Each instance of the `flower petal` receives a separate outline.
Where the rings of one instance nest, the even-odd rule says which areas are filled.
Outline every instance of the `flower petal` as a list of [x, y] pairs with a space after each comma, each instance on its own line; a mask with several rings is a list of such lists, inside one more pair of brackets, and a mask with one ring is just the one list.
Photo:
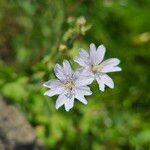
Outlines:
[[91, 84], [93, 82], [94, 78], [93, 76], [82, 76], [78, 78], [75, 82], [76, 87], [85, 86]]
[[93, 64], [95, 61], [96, 58], [97, 60], [97, 55], [96, 48], [95, 44], [91, 43], [90, 46], [90, 58]]
[[80, 49], [80, 56], [85, 59], [88, 59], [89, 57], [88, 51], [87, 53], [84, 49]]
[[60, 96], [57, 98], [55, 106], [56, 106], [56, 109], [60, 108], [60, 107], [66, 103], [66, 98], [64, 94], [60, 94], [62, 95], [58, 95]]
[[90, 67], [83, 67], [75, 71], [73, 76], [74, 80], [76, 80], [81, 77], [85, 77], [86, 79], [86, 77], [93, 76], [94, 78], [94, 75], [91, 71]]
[[81, 86], [83, 87], [79, 87], [78, 90], [80, 90], [83, 95], [91, 95], [92, 94], [92, 90], [91, 92], [90, 87], [86, 86]]
[[46, 82], [42, 85], [49, 88], [58, 88], [62, 86], [62, 83], [58, 80], [50, 80]]
[[106, 48], [102, 45], [100, 45], [97, 49], [97, 59], [95, 60], [97, 64], [101, 63], [104, 58], [105, 52], [106, 52]]
[[117, 66], [120, 62], [120, 60], [116, 58], [111, 58], [109, 59], [108, 59], [102, 62], [101, 65], [104, 66]]
[[99, 86], [99, 90], [102, 91], [106, 90], [105, 89], [105, 85], [102, 80], [100, 76], [97, 75], [96, 78], [96, 80]]
[[102, 68], [101, 72], [104, 73], [113, 72], [117, 72], [123, 70], [119, 67], [107, 66], [106, 66]]
[[64, 60], [63, 63], [64, 72], [67, 76], [71, 76], [73, 72], [69, 62], [66, 60]]
[[58, 64], [56, 64], [54, 68], [54, 70], [56, 77], [62, 81], [64, 81], [66, 79], [66, 75], [65, 75], [62, 67]]
[[74, 61], [78, 63], [79, 65], [84, 67], [87, 66], [87, 65], [83, 59], [79, 56], [76, 56], [74, 59]]
[[76, 62], [80, 65], [84, 67], [89, 65], [90, 63], [89, 59], [89, 55], [85, 50], [81, 49], [80, 50], [79, 56], [75, 57], [74, 60]]
[[50, 97], [55, 95], [59, 95], [59, 94], [63, 93], [64, 89], [65, 88], [62, 87], [58, 88], [53, 88], [45, 92], [44, 95], [50, 96]]
[[87, 100], [85, 98], [83, 93], [82, 95], [82, 92], [78, 89], [76, 89], [75, 94], [75, 98], [82, 102], [83, 104], [87, 104]]
[[104, 84], [111, 88], [114, 88], [114, 83], [112, 79], [106, 74], [105, 74], [101, 76], [101, 80], [102, 80]]
[[67, 101], [65, 103], [65, 110], [68, 111], [74, 106], [74, 97], [70, 98], [72, 99], [67, 99]]

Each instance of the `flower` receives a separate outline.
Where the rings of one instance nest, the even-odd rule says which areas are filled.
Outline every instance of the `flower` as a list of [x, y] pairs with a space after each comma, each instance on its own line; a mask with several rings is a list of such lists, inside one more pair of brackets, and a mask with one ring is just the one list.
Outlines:
[[84, 104], [87, 104], [87, 101], [84, 96], [87, 95], [91, 95], [92, 93], [90, 89], [87, 85], [89, 85], [92, 81], [91, 79], [80, 75], [80, 71], [76, 71], [74, 72], [71, 67], [69, 62], [66, 60], [63, 61], [63, 66], [62, 66], [58, 64], [55, 65], [54, 70], [55, 74], [58, 79], [56, 80], [50, 80], [43, 85], [48, 88], [50, 89], [43, 94], [51, 97], [55, 95], [59, 95], [56, 101], [56, 109], [60, 108], [63, 104], [65, 106], [65, 110], [68, 111], [74, 106], [74, 100], [77, 99]]
[[114, 84], [113, 80], [105, 73], [121, 71], [121, 68], [117, 66], [120, 62], [120, 60], [116, 58], [111, 58], [104, 61], [103, 61], [106, 50], [106, 48], [102, 45], [98, 46], [97, 50], [95, 44], [91, 43], [93, 44], [90, 44], [90, 53], [87, 52], [83, 49], [80, 50], [79, 56], [76, 56], [74, 60], [76, 62], [81, 66], [82, 66], [82, 74], [85, 74], [91, 77], [91, 79], [96, 80], [98, 82], [99, 88], [102, 91], [104, 91], [106, 85], [111, 88], [114, 88]]

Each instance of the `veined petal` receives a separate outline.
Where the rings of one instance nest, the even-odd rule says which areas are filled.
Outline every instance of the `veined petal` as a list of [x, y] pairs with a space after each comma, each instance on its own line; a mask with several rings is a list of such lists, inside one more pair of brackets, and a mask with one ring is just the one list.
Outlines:
[[67, 101], [65, 103], [65, 110], [68, 111], [74, 106], [74, 97], [70, 98], [72, 99], [67, 99]]
[[59, 95], [59, 94], [63, 93], [64, 89], [63, 87], [59, 88], [52, 88], [44, 93], [44, 95], [50, 96], [50, 97], [55, 95]]
[[67, 76], [71, 76], [73, 72], [69, 62], [66, 60], [64, 60], [63, 63], [64, 72]]
[[95, 53], [96, 51], [96, 47], [94, 43], [91, 43], [90, 46], [91, 53], [90, 54], [93, 52]]
[[93, 92], [89, 89], [91, 88], [87, 86], [83, 86], [78, 88], [77, 89], [84, 95], [91, 95], [92, 93]]
[[101, 76], [101, 80], [102, 80], [104, 84], [111, 88], [114, 88], [114, 83], [112, 79], [106, 74], [105, 74]]
[[111, 58], [109, 59], [108, 59], [102, 62], [101, 65], [104, 66], [113, 66], [113, 67], [118, 65], [120, 62], [120, 60], [116, 58]]
[[84, 67], [88, 66], [90, 63], [89, 55], [85, 50], [81, 49], [80, 48], [79, 56], [76, 56], [74, 59], [74, 61], [78, 63], [80, 65]]
[[88, 85], [92, 83], [94, 79], [94, 77], [90, 76], [84, 76], [86, 77], [82, 76], [78, 78], [75, 82], [76, 87], [84, 86]]
[[59, 96], [56, 101], [56, 106], [55, 104], [57, 110], [59, 108], [66, 103], [66, 98], [64, 94], [62, 94], [60, 95]]
[[105, 89], [105, 83], [104, 85], [103, 81], [100, 76], [97, 75], [96, 78], [96, 80], [99, 86], [99, 90], [102, 91], [106, 90]]
[[87, 53], [84, 49], [80, 49], [80, 56], [85, 59], [87, 59], [89, 56], [88, 51]]
[[106, 66], [102, 68], [101, 72], [104, 73], [113, 72], [117, 72], [123, 70], [119, 67], [107, 66]]
[[75, 71], [73, 76], [74, 80], [76, 80], [81, 77], [83, 77], [94, 76], [91, 71], [89, 67], [83, 67]]
[[58, 88], [62, 86], [62, 83], [58, 80], [50, 80], [46, 82], [42, 85], [49, 88]]
[[80, 56], [76, 56], [74, 59], [74, 61], [78, 63], [79, 65], [84, 67], [87, 66], [87, 65], [84, 59], [83, 60]]
[[106, 50], [106, 48], [102, 45], [100, 45], [97, 49], [97, 59], [95, 60], [97, 64], [101, 63], [104, 58]]
[[55, 75], [58, 76], [56, 77], [62, 81], [64, 81], [66, 79], [66, 75], [65, 75], [62, 67], [58, 64], [56, 64], [54, 68]]
[[87, 100], [85, 98], [83, 93], [82, 95], [82, 92], [78, 89], [76, 89], [75, 94], [75, 98], [82, 102], [83, 104], [87, 104]]
[[66, 90], [68, 91], [65, 91], [65, 95], [67, 99], [72, 99], [74, 97], [74, 93], [70, 90]]
[[95, 44], [91, 43], [90, 46], [90, 58], [92, 62], [93, 64], [97, 58], [96, 48]]

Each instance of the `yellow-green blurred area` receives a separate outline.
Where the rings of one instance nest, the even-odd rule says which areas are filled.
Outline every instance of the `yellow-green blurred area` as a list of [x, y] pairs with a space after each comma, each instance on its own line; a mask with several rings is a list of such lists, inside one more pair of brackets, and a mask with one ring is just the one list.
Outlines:
[[[35, 129], [38, 136], [49, 149], [64, 150], [76, 149], [85, 150], [148, 150], [150, 147], [150, 0], [0, 0], [0, 94], [22, 112], [30, 123]], [[92, 96], [87, 97], [88, 104], [84, 105], [78, 101], [75, 101], [75, 106], [67, 113], [63, 107], [58, 110], [55, 109], [55, 102], [57, 97], [47, 97], [42, 94], [47, 90], [43, 86], [44, 82], [50, 79], [55, 78], [53, 68], [55, 63], [62, 63], [62, 59], [67, 59], [71, 62], [73, 69], [80, 67], [73, 62], [73, 57], [78, 54], [78, 49], [82, 47], [88, 50], [90, 42], [97, 45], [104, 44], [107, 49], [105, 58], [118, 57], [121, 61], [122, 72], [114, 73], [110, 74], [116, 84], [114, 89], [106, 88], [105, 92], [99, 92], [97, 83], [93, 83], [91, 86], [93, 92]]]

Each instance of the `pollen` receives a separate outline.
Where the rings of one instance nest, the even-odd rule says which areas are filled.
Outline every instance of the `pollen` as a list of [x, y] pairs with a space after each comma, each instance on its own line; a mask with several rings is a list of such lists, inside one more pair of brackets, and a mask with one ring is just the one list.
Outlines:
[[92, 68], [91, 69], [94, 74], [100, 72], [101, 72], [102, 68], [102, 66], [100, 65], [92, 65]]
[[74, 82], [71, 78], [70, 80], [66, 81], [64, 85], [66, 89], [72, 90], [75, 86]]

